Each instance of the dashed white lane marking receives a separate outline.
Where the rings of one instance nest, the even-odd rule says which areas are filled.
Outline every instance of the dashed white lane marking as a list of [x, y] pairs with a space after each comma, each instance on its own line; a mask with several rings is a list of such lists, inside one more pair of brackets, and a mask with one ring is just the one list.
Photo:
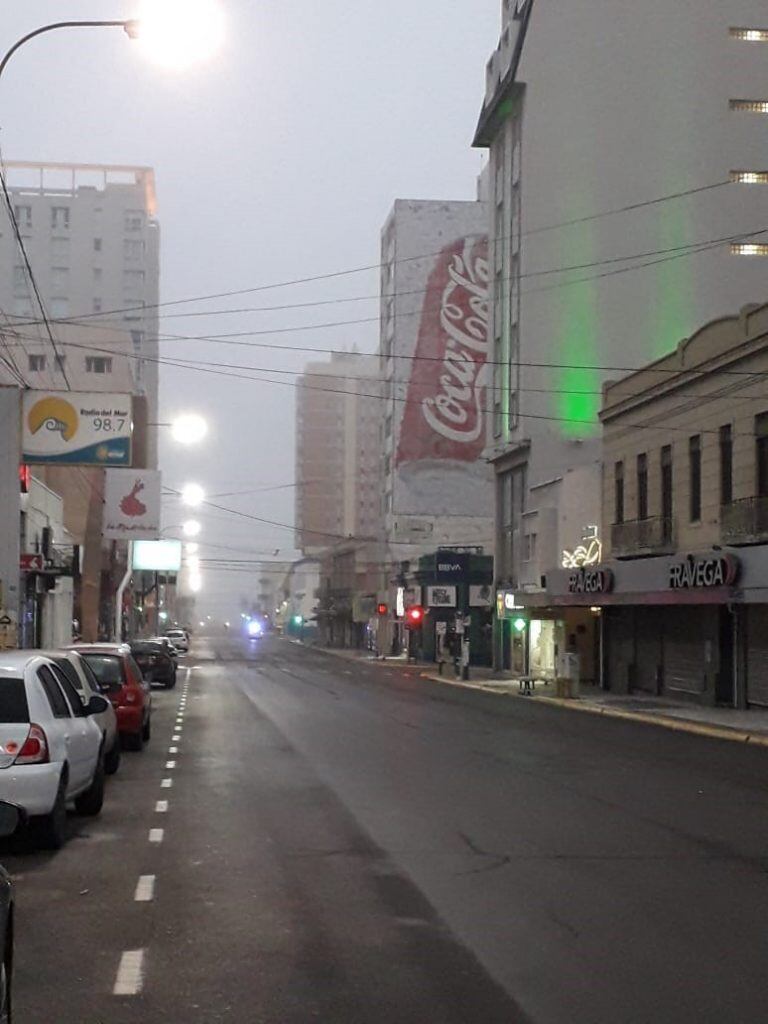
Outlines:
[[172, 788], [173, 784], [173, 778], [164, 778], [161, 782], [161, 788]]
[[153, 900], [155, 887], [156, 875], [142, 875], [139, 879], [136, 889], [134, 898], [136, 902], [149, 902]]
[[172, 741], [176, 742], [181, 740], [181, 733], [179, 730], [179, 733], [174, 734], [172, 737]]
[[167, 760], [165, 767], [170, 770], [175, 769], [176, 765], [176, 761], [174, 760], [169, 760], [168, 762]]
[[115, 996], [131, 996], [139, 994], [143, 986], [144, 963], [145, 950], [141, 949], [133, 951], [127, 951], [122, 954], [113, 991]]
[[169, 803], [167, 800], [160, 800], [156, 802], [155, 809], [157, 813], [168, 813]]
[[169, 747], [169, 754], [176, 754], [179, 752], [178, 747], [174, 746], [170, 746], [172, 747]]
[[149, 830], [149, 842], [154, 843], [162, 843], [164, 836], [164, 829], [160, 828], [154, 828]]

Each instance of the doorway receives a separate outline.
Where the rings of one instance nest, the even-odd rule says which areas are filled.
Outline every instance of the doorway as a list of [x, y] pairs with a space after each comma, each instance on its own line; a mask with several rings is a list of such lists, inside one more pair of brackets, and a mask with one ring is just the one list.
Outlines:
[[719, 667], [716, 678], [715, 689], [716, 703], [731, 707], [735, 706], [734, 649], [734, 616], [727, 606], [723, 605], [719, 609]]

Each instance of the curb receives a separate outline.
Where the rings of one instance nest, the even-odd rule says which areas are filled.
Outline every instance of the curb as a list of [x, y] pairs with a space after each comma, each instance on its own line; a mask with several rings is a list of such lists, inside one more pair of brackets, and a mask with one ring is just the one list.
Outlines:
[[[762, 747], [768, 747], [768, 735], [748, 732], [724, 726], [709, 725], [689, 720], [635, 711], [631, 711], [569, 699], [543, 696], [538, 698], [538, 702], [573, 711], [642, 723], [675, 731], [716, 739]], [[525, 696], [510, 689], [504, 690], [492, 686], [449, 679], [429, 673], [421, 673], [422, 678], [452, 686], [510, 697]]]

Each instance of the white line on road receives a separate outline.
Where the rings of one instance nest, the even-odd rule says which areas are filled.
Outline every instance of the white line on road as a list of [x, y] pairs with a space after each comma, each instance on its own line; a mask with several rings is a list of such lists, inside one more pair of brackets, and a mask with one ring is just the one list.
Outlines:
[[168, 813], [169, 803], [167, 800], [160, 800], [156, 802], [156, 807], [155, 809], [157, 813]]
[[136, 889], [134, 898], [136, 902], [148, 902], [153, 901], [154, 895], [156, 875], [142, 875], [139, 879]]
[[145, 951], [143, 949], [134, 951], [127, 951], [122, 954], [114, 987], [113, 993], [117, 996], [131, 996], [136, 995], [141, 991], [143, 983], [143, 968]]
[[165, 767], [170, 770], [175, 769], [176, 765], [176, 761], [174, 760], [169, 760], [168, 762], [167, 760]]
[[149, 842], [154, 843], [162, 843], [164, 836], [164, 829], [160, 828], [154, 828], [149, 830]]
[[181, 740], [181, 736], [180, 732], [175, 734], [172, 737], [172, 741], [176, 742]]
[[169, 749], [169, 754], [177, 754], [179, 751], [178, 747], [174, 746], [170, 746]]
[[161, 782], [161, 788], [172, 788], [173, 782], [173, 778], [164, 778]]

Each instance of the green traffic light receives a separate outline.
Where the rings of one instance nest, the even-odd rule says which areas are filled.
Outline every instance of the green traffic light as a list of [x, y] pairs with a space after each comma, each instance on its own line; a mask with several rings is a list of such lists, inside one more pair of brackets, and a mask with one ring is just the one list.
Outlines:
[[519, 617], [513, 620], [513, 626], [516, 631], [520, 633], [524, 632], [527, 627], [527, 620], [523, 618]]
[[303, 617], [300, 615], [295, 615], [293, 618], [293, 623], [298, 626], [301, 626], [303, 623]]

